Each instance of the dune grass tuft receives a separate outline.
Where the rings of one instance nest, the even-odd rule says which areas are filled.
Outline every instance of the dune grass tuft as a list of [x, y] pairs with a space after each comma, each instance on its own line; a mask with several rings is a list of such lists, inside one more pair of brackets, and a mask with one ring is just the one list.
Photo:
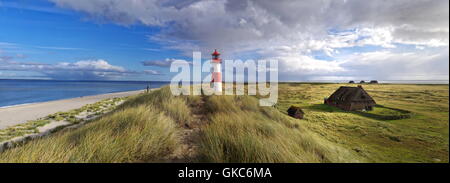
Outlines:
[[203, 129], [200, 143], [201, 147], [200, 149], [202, 157], [201, 161], [210, 162], [340, 162], [344, 161], [349, 162], [357, 162], [361, 158], [348, 151], [328, 142], [313, 134], [301, 127], [295, 122], [271, 107], [259, 107], [256, 98], [249, 96], [211, 96], [207, 100], [211, 123]]
[[191, 121], [191, 114], [190, 116], [191, 111], [189, 107], [187, 106], [186, 97], [182, 96], [177, 97], [172, 95], [169, 87], [163, 87], [163, 88], [151, 92], [147, 94], [141, 94], [137, 96], [131, 98], [118, 108], [121, 109], [129, 108], [141, 105], [146, 105], [151, 106], [165, 113], [170, 117], [178, 123], [182, 123]]
[[[48, 137], [32, 141], [22, 146], [10, 149], [2, 153], [0, 157], [0, 162], [148, 162], [161, 161], [176, 148], [178, 141], [176, 137], [177, 133], [176, 122], [170, 117], [151, 104], [146, 105], [140, 104], [133, 107], [122, 107], [114, 112], [77, 129], [68, 129], [60, 131]], [[149, 96], [141, 95], [133, 99], [137, 101]], [[134, 103], [127, 102], [129, 106]]]
[[[249, 162], [254, 163], [291, 162], [448, 162], [448, 85], [429, 86], [425, 85], [368, 85], [364, 87], [381, 106], [376, 106], [375, 111], [363, 112], [348, 112], [322, 104], [323, 98], [330, 95], [341, 84], [326, 84], [291, 83], [280, 84], [279, 103], [274, 107], [260, 107], [256, 96], [173, 96], [168, 87], [129, 98], [113, 111], [77, 129], [65, 129], [43, 138], [35, 140], [18, 147], [7, 150], [0, 154], [0, 162], [170, 162], [171, 155], [183, 153], [181, 146], [195, 145], [197, 150], [194, 162]], [[305, 112], [305, 118], [300, 120], [287, 116], [286, 111], [291, 104], [302, 107]], [[392, 116], [403, 116], [398, 119], [387, 119]], [[183, 125], [192, 122], [198, 125]], [[193, 142], [187, 145], [185, 141]]]

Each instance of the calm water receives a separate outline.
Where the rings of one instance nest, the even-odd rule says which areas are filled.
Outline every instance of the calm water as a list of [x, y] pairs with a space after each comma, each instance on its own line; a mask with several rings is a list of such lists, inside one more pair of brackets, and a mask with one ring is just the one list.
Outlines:
[[4, 80], [0, 79], [0, 107], [22, 104], [40, 102], [63, 99], [74, 98], [84, 96], [94, 95], [107, 93], [128, 91], [144, 89], [150, 84], [150, 88], [157, 88], [170, 83], [168, 82], [158, 82], [150, 81], [152, 82], [140, 81], [66, 81], [44, 80]]

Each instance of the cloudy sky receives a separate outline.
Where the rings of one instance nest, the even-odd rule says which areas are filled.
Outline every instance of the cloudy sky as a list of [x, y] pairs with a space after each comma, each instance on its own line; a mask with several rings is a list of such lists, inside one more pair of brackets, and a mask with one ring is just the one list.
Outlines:
[[0, 78], [73, 79], [146, 80], [170, 80], [174, 73], [169, 72], [170, 63], [176, 60], [192, 61], [192, 51], [201, 51], [205, 60], [209, 58], [209, 54], [216, 48], [222, 52], [223, 59], [276, 59], [279, 64], [279, 79], [283, 81], [346, 80], [449, 80], [449, 0], [443, 0], [238, 0], [41, 0], [0, 0]]

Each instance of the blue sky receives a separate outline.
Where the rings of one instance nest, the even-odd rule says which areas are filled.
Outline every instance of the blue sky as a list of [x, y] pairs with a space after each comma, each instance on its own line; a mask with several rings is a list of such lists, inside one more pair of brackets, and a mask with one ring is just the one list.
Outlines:
[[[103, 22], [93, 22], [85, 19], [81, 13], [55, 7], [53, 3], [41, 0], [29, 1], [20, 1], [2, 0], [0, 6], [0, 40], [3, 44], [2, 51], [2, 56], [7, 56], [16, 57], [14, 61], [29, 62], [36, 62], [46, 64], [55, 64], [59, 62], [75, 62], [81, 60], [91, 60], [102, 59], [107, 60], [109, 64], [123, 67], [128, 69], [137, 71], [151, 69], [142, 66], [141, 62], [148, 60], [163, 60], [169, 57], [185, 58], [176, 51], [167, 49], [161, 49], [161, 45], [156, 42], [149, 41], [147, 37], [152, 34], [159, 31], [159, 27], [145, 26], [139, 24], [126, 26]], [[163, 80], [168, 78], [163, 75], [138, 75], [134, 76], [115, 79], [134, 80]], [[37, 72], [29, 71], [10, 71], [16, 76], [32, 76], [24, 78], [49, 78]], [[153, 70], [161, 72], [162, 68], [155, 67]], [[75, 79], [84, 79], [82, 78], [72, 78]]]
[[[125, 0], [32, 0], [0, 0], [0, 79], [30, 79], [159, 80], [169, 81], [175, 73], [170, 73], [168, 67], [173, 60], [181, 60], [192, 61], [192, 51], [201, 51], [205, 60], [214, 48], [218, 48], [223, 54], [223, 59], [276, 59], [279, 63], [279, 80], [288, 81], [369, 79], [390, 80], [448, 80], [448, 1], [409, 1], [397, 0], [390, 2], [372, 2], [363, 4], [358, 1], [282, 1], [278, 2], [245, 0], [241, 1], [227, 0], [188, 1], [168, 0], [131, 1]], [[419, 11], [421, 16], [410, 16]], [[367, 9], [362, 13], [359, 9]]]

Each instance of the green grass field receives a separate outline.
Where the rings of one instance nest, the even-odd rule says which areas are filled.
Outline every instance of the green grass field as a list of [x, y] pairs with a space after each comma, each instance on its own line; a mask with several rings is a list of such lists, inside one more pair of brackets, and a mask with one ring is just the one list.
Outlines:
[[[305, 114], [305, 120], [298, 120], [301, 124], [330, 141], [356, 152], [370, 162], [448, 162], [449, 144], [449, 112], [449, 85], [417, 85], [369, 84], [363, 85], [364, 89], [374, 98], [379, 106], [375, 107], [373, 111], [365, 112], [347, 112], [323, 104], [323, 99], [327, 97], [341, 85], [356, 86], [356, 84], [279, 84], [279, 101], [276, 107], [284, 114], [291, 104], [304, 108]], [[396, 116], [400, 119], [391, 120], [384, 118], [388, 116]]]
[[[167, 87], [149, 93], [131, 97], [113, 111], [77, 129], [64, 129], [44, 138], [38, 139], [0, 153], [0, 162], [300, 162], [448, 162], [448, 85], [367, 85], [363, 86], [378, 104], [373, 111], [363, 112], [347, 112], [323, 104], [323, 99], [328, 96], [340, 86], [345, 84], [306, 84], [287, 83], [279, 85], [279, 103], [273, 107], [259, 107], [257, 98], [252, 96], [173, 96]], [[301, 106], [305, 112], [305, 119], [295, 119], [286, 115], [286, 110], [292, 105]]]

